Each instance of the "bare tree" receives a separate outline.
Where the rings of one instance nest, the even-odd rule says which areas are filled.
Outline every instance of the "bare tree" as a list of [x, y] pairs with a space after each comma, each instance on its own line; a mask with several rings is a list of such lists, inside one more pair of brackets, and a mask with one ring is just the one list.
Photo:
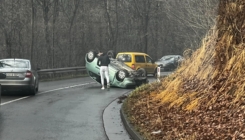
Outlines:
[[51, 46], [50, 39], [49, 24], [50, 17], [49, 16], [50, 9], [52, 5], [52, 1], [48, 0], [37, 0], [37, 1], [41, 7], [42, 9], [43, 18], [45, 29], [44, 28], [45, 40], [45, 46], [47, 47], [46, 50], [47, 59], [46, 63], [48, 64], [48, 68], [51, 68], [52, 67], [51, 63], [52, 64], [50, 60], [52, 59]]
[[196, 49], [202, 37], [213, 24], [216, 14], [217, 0], [203, 0], [201, 4], [199, 0], [187, 0], [183, 1], [179, 0], [108, 0], [95, 0], [91, 1], [87, 0], [27, 0], [23, 1], [7, 0], [0, 0], [1, 11], [0, 16], [0, 50], [4, 53], [0, 53], [0, 57], [21, 57], [30, 58], [37, 65], [41, 67], [48, 68], [84, 65], [84, 59], [81, 59], [89, 49], [111, 49], [117, 52], [122, 51], [140, 51], [148, 53], [155, 59], [167, 54], [181, 54], [187, 48]]
[[64, 13], [64, 14], [68, 20], [69, 22], [69, 31], [68, 29], [69, 35], [69, 47], [70, 47], [68, 51], [69, 51], [68, 56], [69, 56], [68, 59], [68, 63], [70, 67], [72, 64], [72, 58], [74, 51], [74, 43], [72, 42], [74, 42], [73, 38], [74, 40], [74, 35], [72, 30], [75, 23], [76, 18], [80, 2], [80, 0], [73, 0], [71, 1], [62, 1], [62, 9]]

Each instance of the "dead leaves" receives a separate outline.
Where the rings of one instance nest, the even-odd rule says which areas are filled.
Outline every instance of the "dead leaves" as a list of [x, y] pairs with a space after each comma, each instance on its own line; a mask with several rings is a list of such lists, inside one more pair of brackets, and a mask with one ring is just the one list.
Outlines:
[[126, 108], [131, 117], [131, 122], [146, 139], [151, 140], [157, 140], [168, 139], [173, 140], [178, 139], [187, 140], [232, 140], [245, 139], [245, 77], [244, 58], [245, 60], [244, 45], [245, 36], [244, 32], [245, 24], [245, 0], [235, 0], [231, 1], [225, 0], [220, 0], [219, 15], [217, 23], [217, 32], [206, 38], [202, 47], [195, 52], [189, 50], [185, 52], [185, 56], [188, 58], [176, 73], [157, 83], [138, 88], [127, 98], [127, 102]]

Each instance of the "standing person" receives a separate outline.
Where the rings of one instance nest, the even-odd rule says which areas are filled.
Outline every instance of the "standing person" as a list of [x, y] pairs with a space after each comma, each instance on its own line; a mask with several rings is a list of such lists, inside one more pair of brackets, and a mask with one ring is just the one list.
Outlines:
[[101, 82], [102, 88], [100, 89], [104, 90], [105, 89], [104, 82], [104, 74], [107, 81], [107, 85], [108, 91], [110, 87], [109, 80], [109, 71], [108, 66], [110, 62], [109, 56], [106, 54], [102, 52], [101, 51], [98, 55], [99, 57], [97, 63], [98, 66], [100, 66], [100, 70]]

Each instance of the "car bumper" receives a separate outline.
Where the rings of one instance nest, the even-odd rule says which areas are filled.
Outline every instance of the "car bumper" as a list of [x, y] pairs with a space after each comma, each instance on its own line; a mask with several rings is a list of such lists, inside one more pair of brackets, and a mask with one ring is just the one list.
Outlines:
[[27, 86], [18, 86], [14, 85], [16, 86], [10, 85], [12, 86], [2, 86], [2, 90], [3, 92], [10, 91], [29, 91], [33, 89], [34, 87], [29, 85]]
[[148, 79], [146, 78], [125, 78], [123, 81], [115, 85], [119, 86], [117, 87], [126, 88], [134, 88], [135, 86], [139, 86], [145, 83], [148, 83]]
[[0, 80], [0, 83], [2, 87], [2, 91], [13, 91], [26, 90], [30, 90], [34, 88], [34, 82], [31, 81], [33, 80], [26, 78], [23, 80]]

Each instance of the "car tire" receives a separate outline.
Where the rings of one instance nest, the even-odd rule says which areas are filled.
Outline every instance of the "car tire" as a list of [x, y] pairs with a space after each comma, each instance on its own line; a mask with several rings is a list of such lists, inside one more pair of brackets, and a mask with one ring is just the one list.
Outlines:
[[91, 50], [87, 53], [86, 58], [88, 62], [92, 62], [96, 56], [96, 52], [92, 50]]
[[39, 90], [39, 85], [37, 85], [36, 90], [36, 94]]
[[118, 81], [122, 81], [128, 76], [128, 72], [125, 70], [119, 70], [116, 74], [116, 78]]
[[115, 52], [113, 50], [109, 50], [107, 53], [107, 54], [109, 57], [110, 58], [114, 58], [115, 60], [116, 55], [115, 57]]
[[37, 89], [35, 87], [30, 90], [30, 95], [36, 95], [37, 91]]
[[1, 103], [1, 98], [2, 94], [1, 83], [0, 85], [0, 105]]
[[145, 69], [143, 68], [139, 68], [137, 71], [142, 74], [140, 75], [143, 77], [147, 77], [147, 73]]
[[157, 78], [157, 68], [154, 70], [153, 77]]

